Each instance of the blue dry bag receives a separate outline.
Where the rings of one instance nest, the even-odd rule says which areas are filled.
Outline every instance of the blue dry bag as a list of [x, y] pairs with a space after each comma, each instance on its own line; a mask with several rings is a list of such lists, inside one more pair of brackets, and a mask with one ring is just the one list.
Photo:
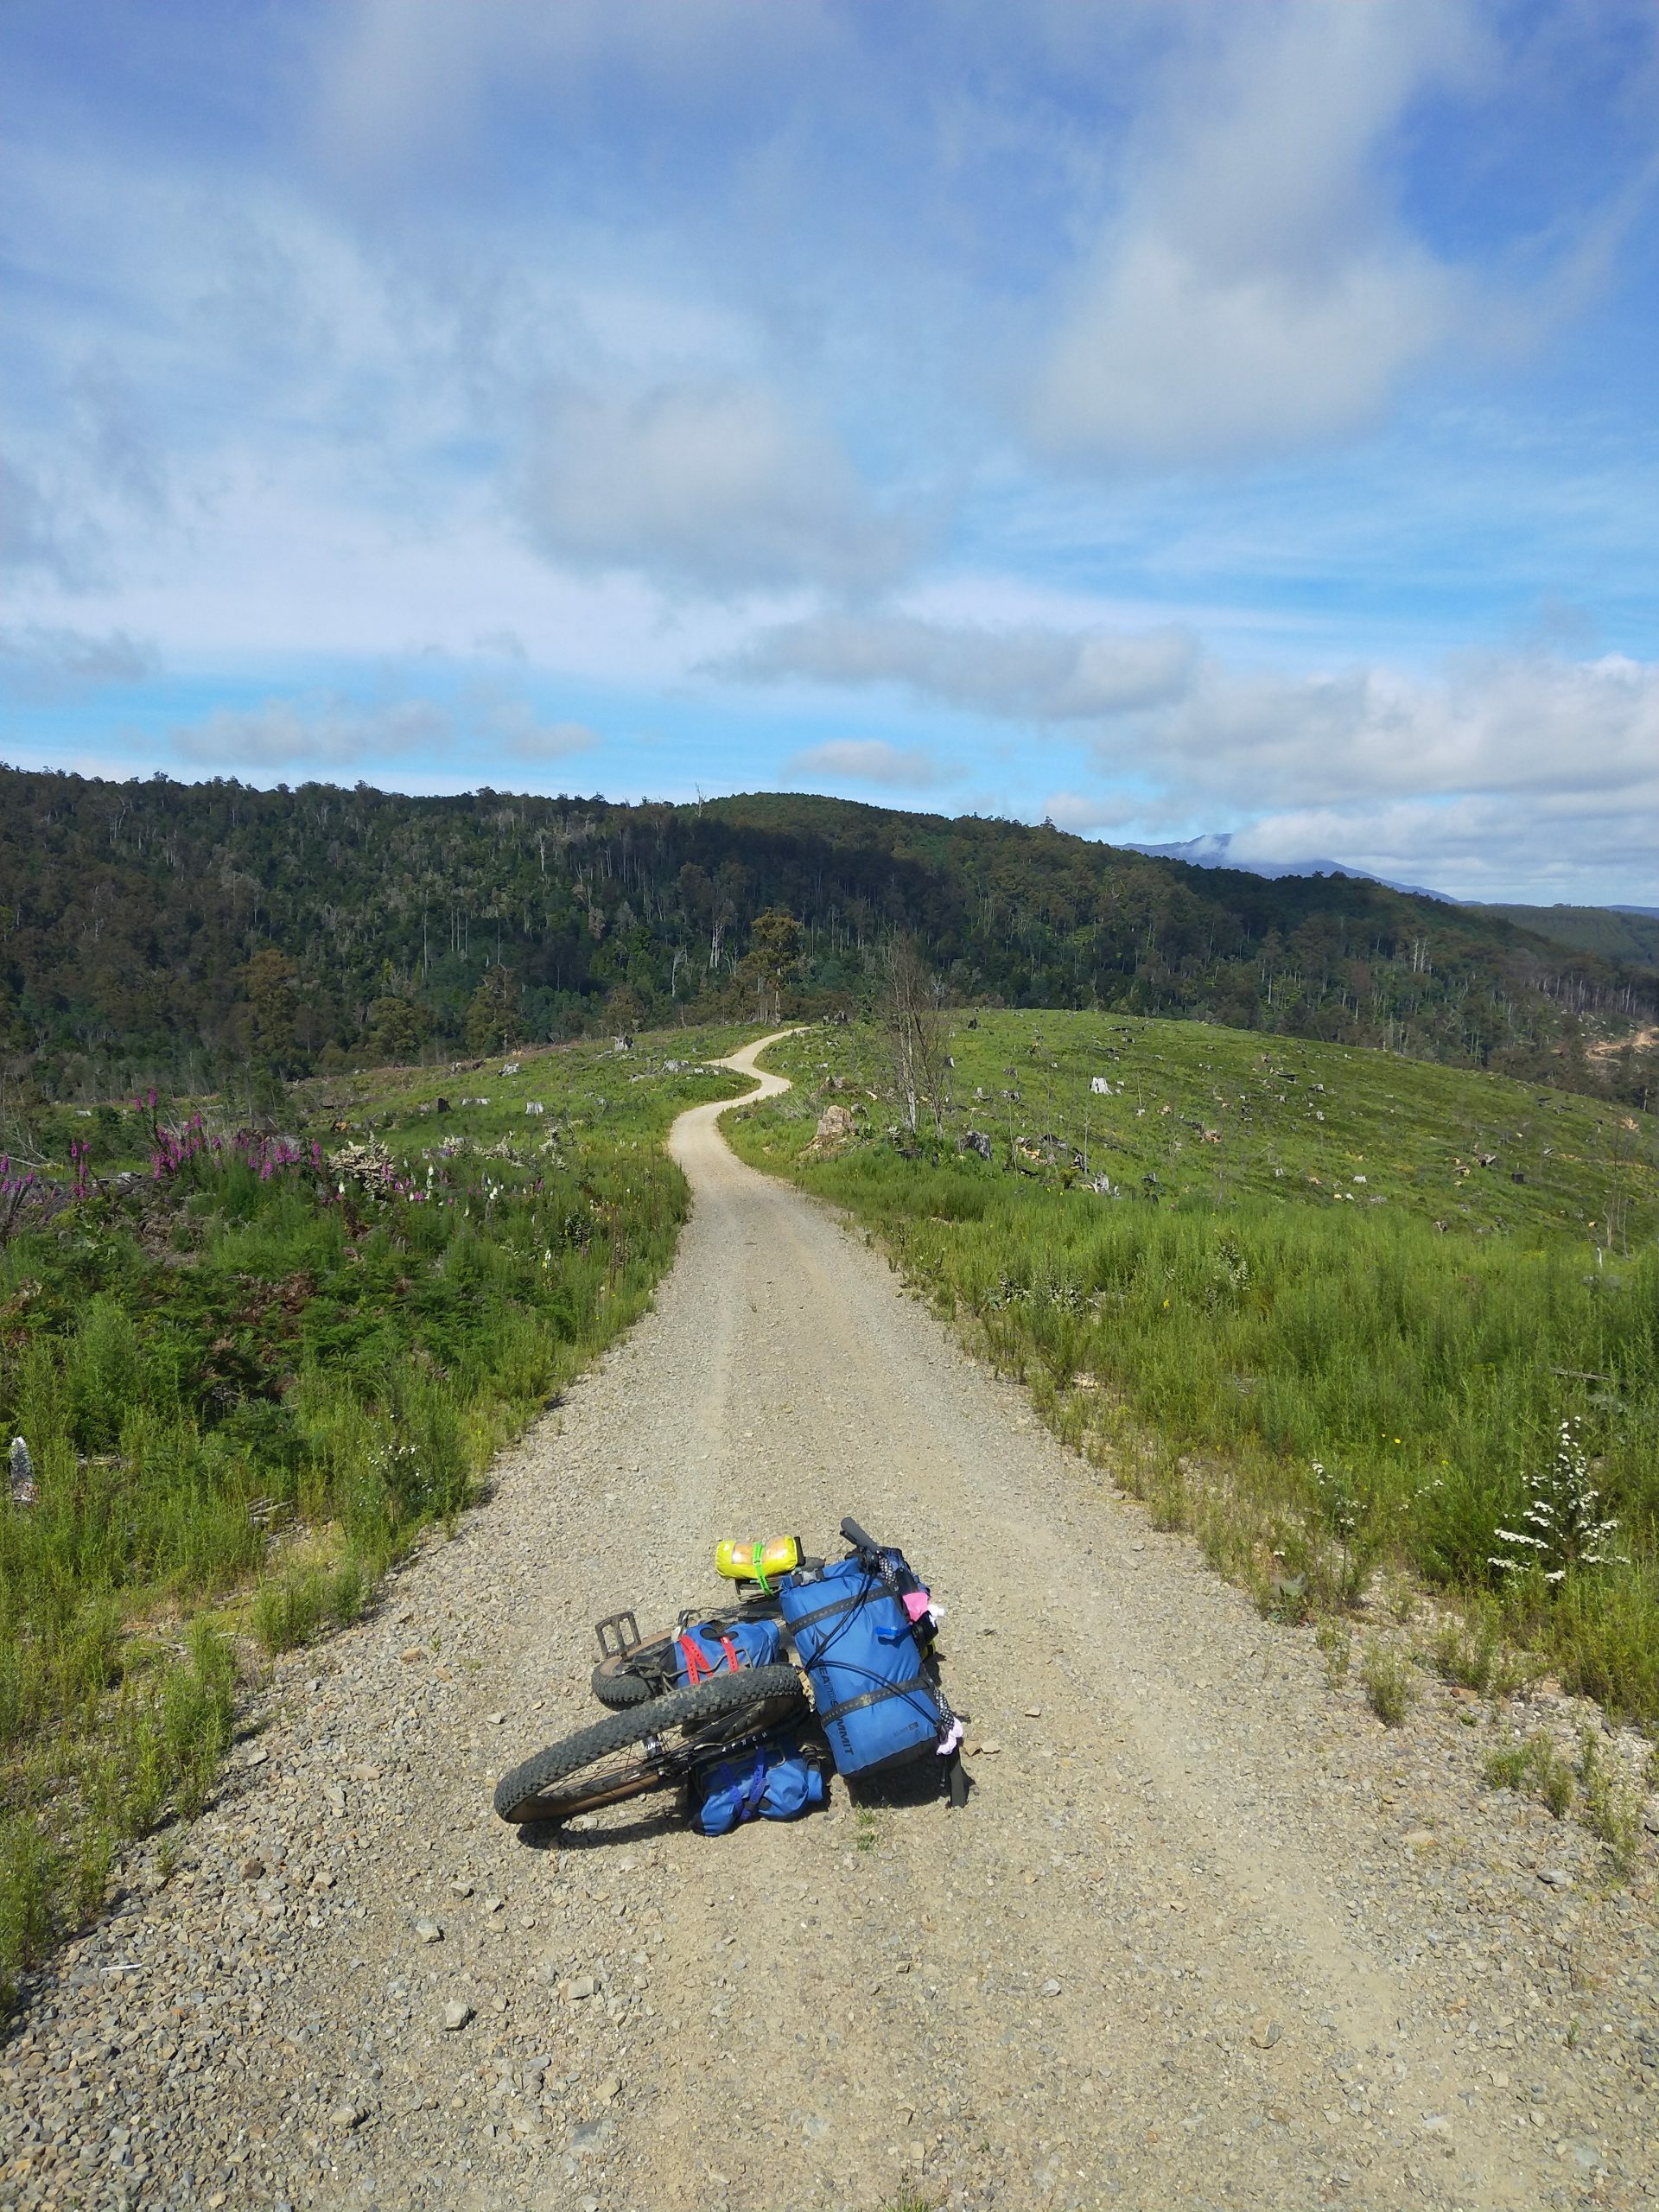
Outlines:
[[758, 1620], [722, 1626], [708, 1622], [681, 1630], [675, 1645], [677, 1682], [682, 1687], [699, 1682], [718, 1673], [773, 1665], [784, 1657], [781, 1630], [773, 1620]]
[[786, 1821], [823, 1803], [824, 1778], [817, 1763], [804, 1757], [792, 1739], [779, 1737], [767, 1738], [749, 1751], [712, 1762], [698, 1769], [692, 1778], [693, 1826], [707, 1835], [722, 1835], [755, 1817]]
[[849, 1776], [904, 1762], [938, 1745], [943, 1718], [909, 1618], [900, 1599], [855, 1556], [829, 1567], [810, 1582], [791, 1576], [779, 1586], [779, 1607], [812, 1687], [816, 1714], [840, 1774]]

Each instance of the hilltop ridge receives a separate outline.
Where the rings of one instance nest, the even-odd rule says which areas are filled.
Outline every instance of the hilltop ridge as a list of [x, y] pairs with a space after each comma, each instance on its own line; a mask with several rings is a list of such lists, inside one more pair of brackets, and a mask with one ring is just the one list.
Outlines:
[[[1356, 1044], [1644, 1099], [1652, 1071], [1621, 1046], [1659, 1011], [1655, 976], [1600, 950], [1567, 948], [1495, 913], [1430, 901], [1355, 877], [1281, 878], [1187, 866], [1013, 821], [905, 812], [820, 796], [759, 791], [684, 805], [479, 791], [432, 798], [316, 784], [265, 791], [232, 782], [109, 781], [0, 768], [0, 1039], [14, 1077], [41, 1099], [105, 1093], [155, 1076], [207, 1088], [233, 1069], [263, 1065], [283, 1076], [728, 1013], [753, 1016], [768, 994], [808, 1013], [868, 1002], [875, 949], [895, 931], [912, 932], [952, 997], [1012, 1006], [1109, 1007]], [[798, 922], [760, 957], [753, 925], [782, 909]]]

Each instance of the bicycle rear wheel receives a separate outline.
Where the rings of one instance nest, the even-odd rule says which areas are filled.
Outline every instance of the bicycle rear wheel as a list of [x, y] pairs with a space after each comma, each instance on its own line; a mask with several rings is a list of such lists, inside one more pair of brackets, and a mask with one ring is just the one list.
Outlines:
[[611, 1710], [622, 1710], [659, 1697], [674, 1688], [677, 1670], [676, 1643], [685, 1625], [709, 1626], [719, 1631], [735, 1624], [779, 1618], [780, 1610], [775, 1596], [746, 1600], [737, 1606], [699, 1615], [688, 1611], [675, 1628], [651, 1633], [621, 1652], [606, 1656], [594, 1667], [589, 1681], [595, 1698]]
[[[761, 1732], [787, 1718], [805, 1701], [802, 1679], [791, 1666], [779, 1665], [722, 1675], [617, 1713], [528, 1758], [500, 1778], [494, 1793], [495, 1810], [508, 1822], [557, 1821], [582, 1812], [679, 1785], [696, 1757], [746, 1733]], [[686, 1732], [681, 1747], [663, 1746], [655, 1740], [675, 1730]]]

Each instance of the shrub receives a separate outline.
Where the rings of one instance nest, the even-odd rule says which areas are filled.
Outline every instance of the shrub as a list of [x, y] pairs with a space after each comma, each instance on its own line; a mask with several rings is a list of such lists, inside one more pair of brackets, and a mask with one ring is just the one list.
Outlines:
[[273, 1655], [294, 1649], [312, 1640], [327, 1611], [327, 1586], [323, 1572], [315, 1566], [294, 1569], [261, 1584], [255, 1594], [252, 1615], [256, 1633], [265, 1649]]
[[53, 1898], [57, 1876], [55, 1856], [38, 1824], [27, 1815], [0, 1815], [0, 1998], [9, 2003], [15, 1991], [16, 1974], [39, 1959], [51, 1937], [53, 1924]]
[[1524, 1531], [1497, 1527], [1495, 1535], [1510, 1548], [1491, 1558], [1490, 1564], [1505, 1573], [1541, 1572], [1548, 1586], [1560, 1586], [1571, 1573], [1615, 1563], [1630, 1564], [1614, 1548], [1619, 1521], [1603, 1511], [1599, 1491], [1589, 1482], [1589, 1460], [1580, 1441], [1579, 1421], [1570, 1416], [1559, 1423], [1557, 1446], [1552, 1464], [1531, 1477]]
[[197, 1619], [188, 1631], [188, 1662], [168, 1671], [160, 1699], [161, 1736], [180, 1814], [190, 1818], [202, 1808], [216, 1774], [219, 1758], [230, 1743], [234, 1713], [234, 1663], [230, 1647], [206, 1620]]
[[1579, 1771], [1584, 1824], [1604, 1843], [1612, 1868], [1621, 1879], [1627, 1879], [1636, 1868], [1639, 1838], [1639, 1808], [1635, 1792], [1624, 1782], [1615, 1763], [1605, 1754], [1597, 1732], [1588, 1726], [1581, 1732]]
[[1372, 1711], [1384, 1725], [1395, 1728], [1403, 1724], [1414, 1697], [1409, 1664], [1393, 1647], [1374, 1641], [1367, 1645], [1362, 1661], [1361, 1675]]
[[1573, 1772], [1547, 1733], [1540, 1731], [1524, 1742], [1494, 1752], [1486, 1764], [1485, 1777], [1489, 1787], [1506, 1789], [1538, 1797], [1557, 1819], [1563, 1818], [1573, 1802], [1575, 1789]]
[[1446, 1681], [1485, 1694], [1493, 1685], [1502, 1658], [1502, 1638], [1497, 1621], [1490, 1610], [1478, 1610], [1472, 1621], [1449, 1620], [1444, 1623], [1435, 1638], [1432, 1654], [1434, 1666]]

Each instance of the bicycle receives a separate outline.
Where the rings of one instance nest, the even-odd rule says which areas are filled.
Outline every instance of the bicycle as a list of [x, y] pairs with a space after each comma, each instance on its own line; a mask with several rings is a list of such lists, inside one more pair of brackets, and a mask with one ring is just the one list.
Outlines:
[[[501, 1778], [493, 1795], [497, 1814], [512, 1823], [556, 1822], [636, 1796], [685, 1787], [709, 1760], [752, 1748], [778, 1727], [807, 1717], [806, 1681], [793, 1664], [741, 1665], [703, 1680], [681, 1682], [677, 1648], [691, 1624], [714, 1631], [781, 1617], [778, 1593], [763, 1581], [749, 1596], [719, 1615], [683, 1612], [678, 1628], [641, 1637], [631, 1612], [612, 1615], [596, 1625], [602, 1657], [592, 1677], [595, 1694], [613, 1708], [607, 1718], [522, 1762]], [[842, 1535], [874, 1585], [898, 1589], [899, 1554], [878, 1545], [850, 1516], [842, 1522]], [[958, 1741], [961, 1731], [938, 1688], [939, 1671], [930, 1650], [922, 1664], [933, 1700]], [[948, 1774], [953, 1805], [965, 1803], [966, 1786], [953, 1741]], [[823, 1569], [821, 1560], [802, 1560], [799, 1572], [808, 1579]]]

